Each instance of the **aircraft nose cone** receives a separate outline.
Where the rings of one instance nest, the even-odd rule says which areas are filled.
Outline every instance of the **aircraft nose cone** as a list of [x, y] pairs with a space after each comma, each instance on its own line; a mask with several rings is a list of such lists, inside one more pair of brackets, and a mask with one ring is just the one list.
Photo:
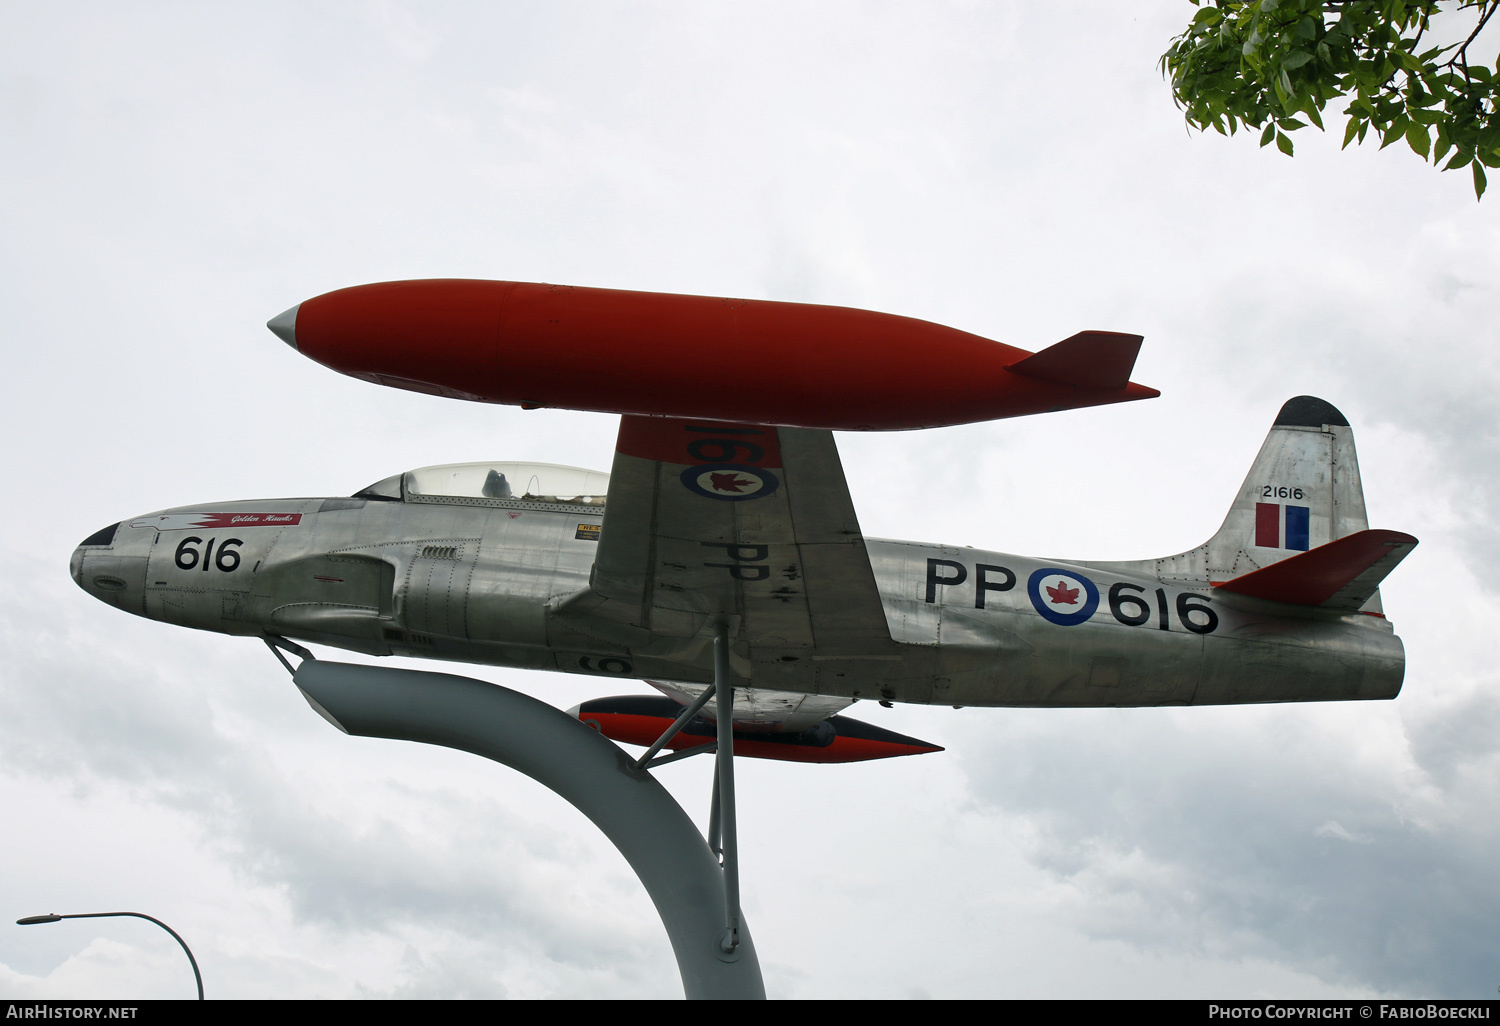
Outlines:
[[298, 313], [301, 303], [273, 317], [267, 323], [267, 327], [287, 344], [295, 350], [298, 348], [296, 339], [295, 326]]
[[77, 546], [70, 557], [70, 573], [76, 584], [87, 589], [83, 576], [83, 563], [85, 553], [89, 550], [102, 551], [100, 547], [112, 545], [120, 525], [116, 522], [92, 534]]
[[73, 552], [70, 559], [70, 574], [79, 587], [100, 600], [136, 613], [142, 613], [146, 567], [148, 553], [141, 537], [124, 523], [116, 523], [104, 528], [85, 539]]

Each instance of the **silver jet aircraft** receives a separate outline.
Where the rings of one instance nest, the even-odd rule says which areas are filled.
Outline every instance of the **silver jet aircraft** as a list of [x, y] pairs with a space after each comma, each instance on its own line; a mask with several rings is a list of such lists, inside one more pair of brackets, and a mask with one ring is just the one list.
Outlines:
[[[135, 615], [233, 635], [306, 641], [362, 652], [648, 680], [669, 698], [624, 698], [584, 704], [577, 714], [617, 739], [645, 744], [713, 679], [712, 639], [727, 627], [735, 703], [736, 754], [831, 762], [937, 749], [833, 714], [859, 699], [959, 706], [1159, 706], [1394, 698], [1402, 684], [1404, 652], [1381, 608], [1377, 585], [1417, 543], [1410, 535], [1368, 528], [1351, 428], [1336, 408], [1319, 399], [1300, 396], [1285, 403], [1218, 533], [1196, 549], [1159, 559], [1127, 562], [1057, 561], [943, 545], [864, 538], [830, 431], [623, 416], [611, 474], [532, 462], [432, 466], [392, 476], [347, 497], [256, 500], [176, 508], [123, 521], [88, 537], [72, 554], [71, 574], [82, 589]], [[699, 723], [673, 745], [698, 744], [711, 732]]]

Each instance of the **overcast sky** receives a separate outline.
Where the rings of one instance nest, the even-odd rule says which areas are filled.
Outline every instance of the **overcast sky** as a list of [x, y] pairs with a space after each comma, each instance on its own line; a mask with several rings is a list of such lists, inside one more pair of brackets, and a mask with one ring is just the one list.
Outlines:
[[[1500, 197], [1476, 204], [1467, 171], [1440, 175], [1403, 146], [1338, 151], [1342, 124], [1296, 133], [1297, 157], [1185, 129], [1155, 62], [1194, 10], [1187, 4], [1046, 3], [34, 4], [0, 0], [0, 298], [6, 315], [0, 551], [0, 997], [191, 997], [193, 981], [171, 938], [138, 919], [5, 926], [23, 914], [130, 909], [165, 918], [194, 946], [210, 997], [646, 997], [682, 993], [665, 933], [624, 860], [566, 803], [514, 772], [455, 751], [341, 735], [311, 711], [261, 644], [131, 618], [84, 595], [66, 575], [71, 548], [105, 523], [178, 504], [271, 496], [344, 494], [411, 466], [491, 458], [610, 467], [614, 417], [457, 403], [355, 382], [301, 358], [262, 327], [279, 310], [333, 288], [386, 279], [461, 276], [841, 304], [922, 317], [1034, 350], [1088, 327], [1145, 334], [1135, 379], [1163, 390], [1150, 402], [927, 432], [838, 437], [865, 533], [1064, 558], [1127, 559], [1184, 551], [1214, 533], [1282, 401], [1306, 393], [1334, 402], [1355, 427], [1372, 526], [1413, 532], [1423, 543], [1387, 581], [1382, 596], [1409, 658], [1402, 696], [1384, 704], [1138, 710], [858, 709], [859, 717], [948, 747], [944, 754], [845, 767], [739, 763], [745, 908], [772, 997], [1493, 996], [1500, 985], [1500, 680], [1493, 632], [1499, 617]], [[457, 667], [561, 706], [630, 689], [619, 681]], [[695, 759], [660, 772], [691, 813], [706, 820], [710, 764]]]

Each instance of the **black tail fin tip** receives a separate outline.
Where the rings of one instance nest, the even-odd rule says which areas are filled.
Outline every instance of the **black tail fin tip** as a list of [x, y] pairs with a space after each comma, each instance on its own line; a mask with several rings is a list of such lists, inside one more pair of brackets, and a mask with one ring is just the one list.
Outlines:
[[1348, 427], [1348, 421], [1338, 409], [1324, 400], [1310, 396], [1298, 396], [1287, 401], [1280, 410], [1275, 421], [1276, 426], [1295, 426], [1320, 427], [1325, 424]]

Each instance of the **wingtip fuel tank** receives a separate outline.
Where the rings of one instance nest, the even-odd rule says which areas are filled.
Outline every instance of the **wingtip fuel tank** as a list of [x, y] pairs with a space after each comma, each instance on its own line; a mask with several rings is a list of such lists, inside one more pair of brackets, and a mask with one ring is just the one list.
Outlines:
[[477, 402], [843, 430], [903, 430], [968, 423], [1155, 397], [1157, 390], [1128, 381], [1141, 336], [1087, 331], [1036, 353], [931, 322], [852, 308], [498, 281], [437, 279], [364, 284], [311, 298], [270, 320], [268, 328], [302, 354], [341, 373], [380, 384]]
[[[808, 729], [795, 732], [757, 731], [733, 729], [736, 756], [802, 763], [845, 763], [942, 752], [943, 747], [837, 714], [820, 721]], [[568, 712], [612, 740], [647, 748], [672, 726], [683, 707], [666, 696], [627, 695], [586, 701]], [[703, 716], [689, 721], [664, 747], [677, 752], [713, 742], [717, 736], [715, 724]]]

